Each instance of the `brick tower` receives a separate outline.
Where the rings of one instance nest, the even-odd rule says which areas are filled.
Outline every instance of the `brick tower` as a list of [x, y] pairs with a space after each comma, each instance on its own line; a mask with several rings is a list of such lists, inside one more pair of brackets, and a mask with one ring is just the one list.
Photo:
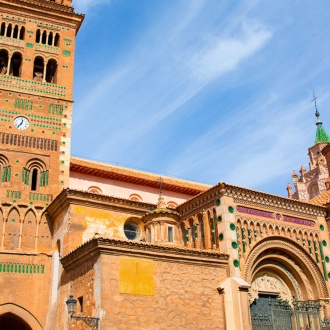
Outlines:
[[[64, 187], [68, 186], [69, 174], [70, 148], [75, 38], [84, 16], [75, 13], [70, 0], [0, 0], [0, 194], [1, 198], [0, 213], [0, 283], [4, 290], [0, 298], [0, 316], [3, 312], [1, 306], [7, 306], [8, 312], [15, 315], [16, 328], [26, 329], [19, 323], [28, 318], [33, 329], [44, 328], [49, 298], [52, 269], [52, 254], [51, 227], [44, 212], [45, 208], [59, 193]], [[15, 311], [10, 310], [15, 304]], [[28, 310], [29, 316], [23, 315]]]

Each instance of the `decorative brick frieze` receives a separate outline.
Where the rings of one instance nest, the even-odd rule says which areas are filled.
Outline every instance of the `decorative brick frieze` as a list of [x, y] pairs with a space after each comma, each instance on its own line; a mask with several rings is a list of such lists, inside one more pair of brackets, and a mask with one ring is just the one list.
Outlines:
[[42, 82], [31, 80], [24, 79], [17, 77], [5, 75], [0, 75], [0, 87], [10, 89], [10, 90], [14, 89], [31, 93], [35, 93], [44, 95], [49, 96], [53, 96], [65, 98], [67, 93], [65, 86], [60, 86], [55, 84]]
[[0, 262], [0, 273], [8, 273], [29, 274], [44, 274], [45, 270], [45, 266], [44, 265], [36, 264], [30, 264], [12, 263], [8, 263]]
[[274, 213], [260, 210], [250, 208], [241, 206], [237, 206], [237, 210], [238, 212], [247, 214], [256, 216], [261, 217], [272, 219], [274, 218]]

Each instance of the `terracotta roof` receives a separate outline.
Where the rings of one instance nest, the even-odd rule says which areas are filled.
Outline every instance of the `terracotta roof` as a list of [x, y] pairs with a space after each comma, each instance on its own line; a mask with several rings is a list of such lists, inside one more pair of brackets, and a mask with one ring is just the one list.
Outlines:
[[161, 177], [163, 181], [163, 190], [173, 191], [193, 196], [198, 194], [211, 188], [210, 185], [203, 184], [174, 178], [131, 169], [119, 166], [112, 165], [88, 160], [74, 157], [71, 157], [70, 168], [70, 172], [77, 172], [114, 180], [147, 186], [157, 188], [159, 188], [159, 177]]
[[330, 192], [329, 190], [321, 193], [315, 197], [310, 200], [309, 199], [309, 203], [316, 205], [323, 206], [330, 203]]

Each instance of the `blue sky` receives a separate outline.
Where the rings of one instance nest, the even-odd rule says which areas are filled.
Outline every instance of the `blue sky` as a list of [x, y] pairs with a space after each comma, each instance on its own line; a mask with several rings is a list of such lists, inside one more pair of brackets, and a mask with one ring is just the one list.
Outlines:
[[316, 129], [313, 105], [310, 101], [314, 90], [318, 98], [318, 106], [325, 129], [330, 133], [330, 7], [328, 0], [305, 1], [291, 0], [264, 1], [174, 0], [75, 0], [76, 12], [87, 14], [77, 38], [74, 99], [72, 154], [80, 157], [124, 165], [130, 167], [211, 184], [222, 181], [285, 196], [287, 183], [291, 180], [292, 170], [308, 164], [307, 148], [313, 145]]

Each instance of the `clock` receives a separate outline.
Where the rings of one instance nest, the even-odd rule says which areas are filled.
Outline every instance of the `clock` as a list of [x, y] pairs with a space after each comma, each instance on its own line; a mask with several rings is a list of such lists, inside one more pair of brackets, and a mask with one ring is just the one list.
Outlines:
[[14, 124], [16, 128], [20, 130], [24, 130], [28, 128], [29, 126], [29, 120], [27, 118], [20, 116], [19, 116], [14, 119]]

